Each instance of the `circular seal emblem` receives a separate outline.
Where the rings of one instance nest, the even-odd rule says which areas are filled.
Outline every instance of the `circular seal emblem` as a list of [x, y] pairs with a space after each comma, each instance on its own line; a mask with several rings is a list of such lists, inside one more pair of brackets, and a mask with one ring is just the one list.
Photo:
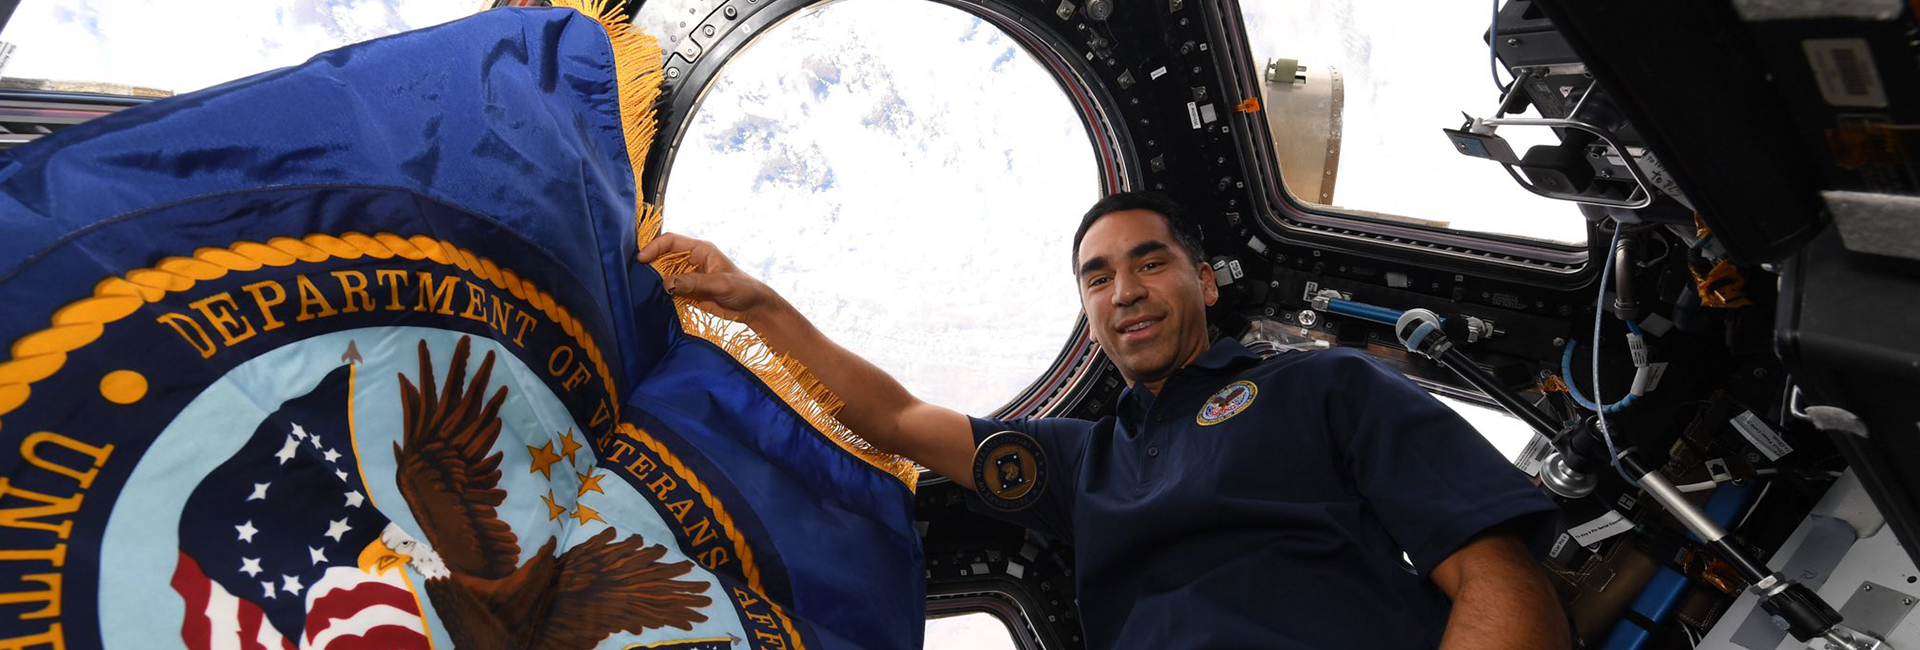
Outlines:
[[972, 469], [976, 494], [990, 506], [1003, 511], [1016, 511], [1024, 509], [1035, 503], [1044, 491], [1047, 470], [1045, 457], [1037, 441], [1026, 433], [1015, 431], [1002, 431], [989, 436], [977, 448]]
[[1257, 395], [1257, 386], [1249, 381], [1237, 381], [1221, 389], [1204, 403], [1196, 416], [1196, 423], [1202, 426], [1209, 426], [1221, 423], [1246, 409]]

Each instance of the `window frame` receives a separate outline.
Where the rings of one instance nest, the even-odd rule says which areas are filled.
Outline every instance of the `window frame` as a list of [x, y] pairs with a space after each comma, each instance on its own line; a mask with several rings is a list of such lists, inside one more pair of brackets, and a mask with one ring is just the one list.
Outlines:
[[1031, 621], [1012, 594], [996, 590], [979, 591], [936, 596], [930, 594], [927, 600], [926, 619], [930, 621], [936, 618], [977, 613], [982, 613], [992, 616], [1007, 627], [1014, 646], [1020, 650], [1045, 650], [1046, 646], [1040, 639]]
[[[1369, 216], [1361, 211], [1304, 203], [1285, 190], [1267, 126], [1260, 116], [1234, 115], [1242, 161], [1250, 179], [1256, 186], [1254, 212], [1261, 216], [1253, 221], [1269, 236], [1291, 243], [1346, 250], [1366, 255], [1407, 257], [1439, 266], [1556, 288], [1583, 286], [1595, 271], [1595, 246], [1604, 246], [1605, 237], [1591, 223], [1594, 213], [1590, 206], [1578, 206], [1590, 220], [1587, 244], [1570, 244], [1498, 234], [1436, 227]], [[1228, 46], [1215, 48], [1215, 60], [1241, 96], [1259, 96], [1260, 80], [1238, 0], [1213, 0], [1203, 3], [1212, 37]]]

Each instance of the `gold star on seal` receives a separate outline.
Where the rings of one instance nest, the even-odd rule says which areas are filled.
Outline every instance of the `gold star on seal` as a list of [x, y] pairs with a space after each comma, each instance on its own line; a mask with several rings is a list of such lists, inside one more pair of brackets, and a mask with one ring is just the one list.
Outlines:
[[576, 504], [576, 510], [573, 515], [577, 522], [583, 525], [591, 521], [600, 521], [604, 523], [605, 520], [600, 517], [597, 511], [583, 504]]
[[553, 452], [553, 445], [550, 441], [540, 447], [526, 446], [532, 457], [532, 465], [530, 472], [538, 472], [543, 474], [547, 479], [551, 480], [551, 466], [560, 460], [561, 456]]
[[588, 473], [576, 473], [582, 483], [580, 483], [578, 495], [583, 496], [590, 491], [604, 494], [603, 490], [598, 484], [599, 480], [606, 475], [595, 475], [590, 472]]
[[563, 434], [561, 455], [565, 457], [568, 463], [572, 464], [576, 462], [575, 455], [578, 450], [585, 445], [575, 440], [573, 431], [570, 429]]
[[566, 512], [566, 508], [557, 504], [550, 491], [549, 494], [541, 496], [549, 511], [549, 521], [558, 521]]

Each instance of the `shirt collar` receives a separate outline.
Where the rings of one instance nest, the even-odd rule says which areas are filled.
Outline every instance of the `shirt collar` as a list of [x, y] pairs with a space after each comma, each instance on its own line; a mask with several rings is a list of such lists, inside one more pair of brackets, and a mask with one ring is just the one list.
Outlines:
[[[1261, 357], [1244, 347], [1236, 340], [1230, 337], [1223, 337], [1190, 363], [1175, 371], [1176, 373], [1191, 368], [1209, 372], [1213, 372], [1240, 367], [1260, 361]], [[1128, 409], [1133, 409], [1141, 390], [1134, 385], [1129, 385], [1122, 393], [1118, 401], [1122, 413], [1126, 413]]]

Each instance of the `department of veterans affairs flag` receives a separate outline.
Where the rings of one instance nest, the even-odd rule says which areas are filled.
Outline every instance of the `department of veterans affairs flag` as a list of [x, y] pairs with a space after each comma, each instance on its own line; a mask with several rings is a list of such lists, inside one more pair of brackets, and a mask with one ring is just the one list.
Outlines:
[[576, 9], [504, 9], [323, 54], [305, 64], [154, 103], [64, 130], [0, 156], [0, 339], [12, 343], [0, 360], [0, 648], [279, 649], [619, 648], [748, 649], [919, 648], [923, 627], [922, 556], [912, 525], [912, 465], [868, 450], [831, 420], [832, 400], [785, 363], [665, 295], [658, 272], [632, 259], [658, 226], [634, 192], [649, 141], [658, 52], [598, 5]]

